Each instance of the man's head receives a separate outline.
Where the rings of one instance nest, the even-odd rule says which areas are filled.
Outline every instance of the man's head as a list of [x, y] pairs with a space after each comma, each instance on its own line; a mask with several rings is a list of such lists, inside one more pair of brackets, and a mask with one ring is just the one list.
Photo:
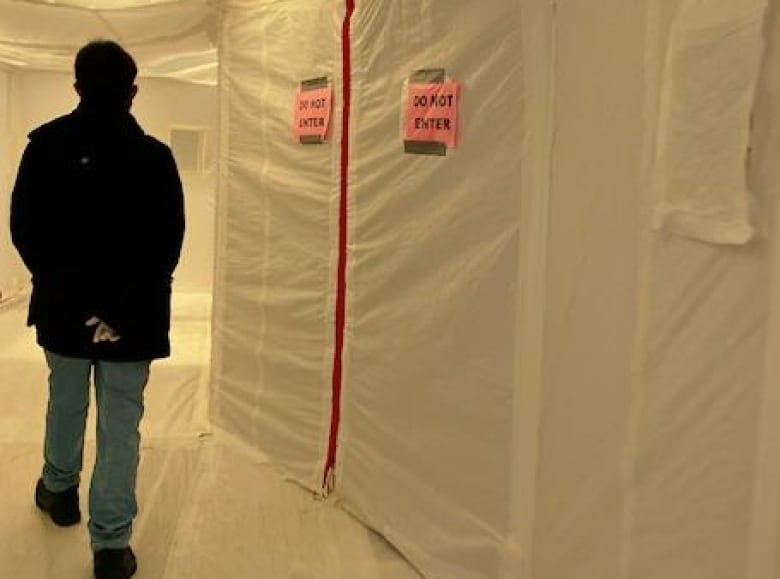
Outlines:
[[83, 103], [88, 105], [107, 108], [122, 107], [129, 109], [137, 90], [134, 83], [137, 73], [137, 67], [131, 55], [115, 42], [106, 40], [96, 40], [89, 43], [79, 50], [75, 60], [75, 87]]

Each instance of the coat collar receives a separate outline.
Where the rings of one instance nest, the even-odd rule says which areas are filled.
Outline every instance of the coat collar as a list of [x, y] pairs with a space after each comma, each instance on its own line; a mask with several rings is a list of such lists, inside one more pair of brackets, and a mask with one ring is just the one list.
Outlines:
[[84, 125], [92, 132], [99, 134], [107, 134], [133, 136], [140, 136], [144, 134], [142, 129], [133, 116], [129, 111], [123, 108], [102, 108], [86, 106], [82, 102], [71, 114], [72, 118], [78, 123]]

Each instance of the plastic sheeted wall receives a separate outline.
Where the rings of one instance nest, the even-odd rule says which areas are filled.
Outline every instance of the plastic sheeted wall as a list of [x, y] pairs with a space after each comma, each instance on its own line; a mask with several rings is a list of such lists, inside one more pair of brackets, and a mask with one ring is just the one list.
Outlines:
[[[0, 216], [4, 223], [8, 223], [10, 204], [9, 186], [12, 180], [11, 149], [11, 140], [9, 128], [11, 115], [9, 103], [11, 80], [11, 73], [0, 67], [0, 126], [6, 129], [0, 131], [0, 201], [2, 209]], [[5, 228], [0, 239], [0, 294], [6, 297], [14, 292], [21, 284], [21, 274], [18, 259], [12, 248], [10, 240], [10, 232]]]
[[[349, 166], [346, 318], [342, 407], [335, 489], [346, 508], [388, 537], [428, 577], [446, 579], [529, 577], [536, 579], [769, 579], [777, 576], [778, 494], [776, 363], [777, 327], [773, 199], [778, 187], [776, 130], [778, 9], [776, 2], [703, 0], [574, 3], [496, 0], [488, 1], [357, 1], [352, 26], [352, 98]], [[215, 417], [221, 426], [265, 450], [302, 484], [319, 489], [328, 444], [339, 223], [342, 1], [228, 2], [224, 7], [222, 45], [223, 138], [214, 351]], [[463, 85], [462, 145], [444, 158], [404, 156], [401, 133], [403, 83], [416, 69], [442, 67]], [[334, 132], [326, 145], [303, 147], [292, 140], [293, 95], [302, 79], [328, 75], [337, 89]]]
[[[678, 237], [679, 228], [651, 229], [664, 193], [653, 186], [670, 182], [667, 168], [656, 163], [659, 136], [664, 129], [663, 92], [687, 100], [702, 84], [669, 74], [668, 64], [680, 58], [673, 35], [696, 20], [708, 22], [688, 29], [707, 30], [713, 43], [700, 58], [743, 36], [717, 74], [728, 76], [729, 66], [755, 67], [750, 87], [739, 83], [703, 94], [697, 105], [710, 120], [742, 101], [745, 133], [762, 55], [752, 48], [764, 38], [761, 9], [745, 20], [744, 7], [755, 8], [756, 2], [696, 2], [638, 3], [610, 2], [593, 7], [570, 3], [560, 7], [556, 100], [556, 146], [553, 152], [542, 418], [533, 577], [708, 579], [776, 577], [777, 535], [776, 498], [765, 494], [758, 509], [752, 503], [761, 473], [757, 474], [764, 389], [778, 377], [765, 374], [773, 232], [749, 243], [731, 246]], [[753, 201], [767, 219], [774, 212], [770, 194], [777, 193], [777, 172], [768, 171], [778, 145], [763, 138], [752, 143]], [[712, 158], [723, 160], [717, 147], [704, 151], [678, 148], [674, 161], [686, 167], [687, 178], [699, 171], [699, 183], [709, 183]], [[775, 114], [766, 105], [753, 122], [766, 124], [757, 135], [776, 128]], [[776, 507], [761, 535], [750, 532], [762, 508]], [[744, 169], [748, 150], [731, 148], [730, 166]], [[776, 43], [776, 10], [772, 10], [768, 36]], [[707, 195], [706, 188], [675, 190], [673, 194]], [[741, 199], [747, 190], [741, 187], [730, 190], [731, 199]], [[770, 549], [749, 550], [756, 540]], [[713, 195], [712, 206], [717, 209], [720, 197]]]
[[[515, 437], [513, 416], [517, 382], [520, 183], [526, 135], [523, 120], [524, 84], [522, 23], [517, 3], [459, 4], [454, 11], [444, 2], [359, 3], [352, 26], [352, 110], [350, 140], [347, 307], [343, 409], [335, 491], [349, 509], [389, 538], [425, 572], [445, 577], [517, 577], [522, 566], [518, 540], [510, 549]], [[344, 2], [293, 0], [285, 2], [234, 3], [225, 9], [221, 41], [223, 138], [215, 305], [214, 412], [218, 424], [269, 453], [295, 478], [312, 489], [321, 489], [331, 418], [331, 384], [339, 229], [342, 29]], [[401, 130], [405, 80], [417, 69], [441, 67], [464, 86], [462, 144], [445, 157], [405, 155]], [[294, 94], [303, 79], [329, 76], [337, 94], [332, 136], [325, 145], [302, 146], [291, 137]]]
[[[353, 129], [351, 133], [349, 258], [347, 336], [337, 492], [353, 511], [399, 546], [424, 572], [443, 577], [519, 577], [522, 553], [510, 549], [513, 470], [515, 392], [518, 386], [520, 245], [521, 186], [527, 130], [525, 124], [523, 22], [517, 2], [460, 3], [401, 1], [358, 4], [354, 21]], [[405, 155], [399, 126], [404, 110], [403, 84], [415, 70], [441, 67], [463, 86], [461, 145], [444, 157]]]
[[[220, 82], [222, 131], [215, 290], [214, 414], [222, 427], [259, 446], [304, 484], [313, 488], [320, 486], [330, 423], [330, 375], [333, 352], [333, 309], [335, 285], [339, 155], [337, 129], [328, 145], [303, 147], [292, 140], [292, 116], [295, 91], [303, 80], [329, 75], [337, 87], [340, 58], [339, 32], [341, 12], [334, 3], [300, 0], [288, 2], [261, 2], [228, 9], [223, 18], [221, 77]], [[336, 113], [333, 127], [340, 126]]]

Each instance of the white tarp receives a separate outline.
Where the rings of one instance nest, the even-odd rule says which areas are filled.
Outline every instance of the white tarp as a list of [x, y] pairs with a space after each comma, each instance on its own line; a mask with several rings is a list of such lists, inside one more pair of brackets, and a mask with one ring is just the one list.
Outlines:
[[[522, 195], [523, 148], [527, 138], [522, 11], [513, 2], [459, 3], [455, 11], [450, 2], [359, 2], [354, 21], [354, 106], [351, 139], [348, 307], [342, 423], [336, 491], [353, 511], [385, 535], [431, 577], [511, 579], [521, 575], [521, 554], [506, 543], [511, 532], [510, 506], [516, 488], [513, 480], [514, 420], [517, 365]], [[404, 112], [402, 86], [415, 70], [442, 67], [462, 88], [461, 144], [444, 157], [405, 155], [399, 125]]]
[[[13, 171], [11, 150], [10, 119], [11, 114], [9, 105], [10, 89], [10, 73], [0, 67], [0, 125], [4, 130], [0, 131], [0, 188], [1, 186], [0, 197], [4, 202], [0, 208], [0, 218], [4, 224], [9, 221], [10, 203], [6, 192], [10, 185]], [[10, 232], [6, 226], [0, 234], [0, 294], [5, 293], [6, 297], [13, 292], [17, 291], [22, 287], [21, 270], [18, 259], [11, 243]]]
[[[664, 103], [660, 90], [669, 83], [664, 63], [674, 61], [672, 31], [683, 2], [642, 3], [642, 8], [617, 0], [600, 4], [597, 18], [592, 6], [568, 4], [559, 11], [557, 81], [550, 222], [544, 371], [532, 577], [538, 578], [709, 579], [777, 577], [777, 486], [765, 485], [765, 472], [757, 471], [759, 449], [769, 449], [758, 426], [763, 419], [777, 423], [777, 405], [762, 410], [767, 391], [776, 390], [777, 374], [766, 374], [766, 362], [777, 355], [767, 350], [770, 312], [769, 289], [777, 238], [773, 229], [741, 248], [716, 245], [652, 231], [656, 200], [652, 185], [660, 167], [654, 163]], [[761, 215], [775, 222], [777, 140], [765, 137], [776, 132], [777, 93], [761, 92], [762, 108], [756, 109], [751, 186]], [[711, 91], [699, 101], [699, 115], [715, 117], [738, 101], [746, 86], [739, 82], [728, 90]], [[732, 171], [705, 157], [707, 142], [697, 150], [677, 151], [698, 156], [701, 168], [695, 183], [711, 183], [707, 169]], [[765, 34], [761, 26], [752, 26], [753, 35], [741, 35], [740, 55], [748, 56]], [[776, 54], [763, 51], [763, 74], [776, 78]], [[777, 11], [773, 9], [769, 37], [771, 46], [777, 42]], [[775, 472], [776, 458], [765, 457], [767, 471]], [[722, 198], [718, 188], [711, 190], [714, 207]], [[724, 116], [724, 129], [734, 130], [731, 117]], [[728, 192], [744, 198], [745, 187]], [[729, 149], [744, 160], [748, 151]], [[756, 3], [732, 2], [737, 9]], [[754, 505], [757, 487], [764, 489]], [[704, 11], [708, 2], [695, 3]], [[763, 81], [761, 91], [773, 86]]]
[[[653, 231], [660, 200], [692, 214], [712, 209], [715, 226], [708, 234], [682, 232], [707, 241], [744, 243], [759, 230], [747, 211], [753, 202], [767, 215], [777, 178], [768, 168], [778, 145], [771, 139], [758, 140], [749, 123], [773, 122], [766, 44], [762, 2], [561, 3], [550, 13], [534, 0], [481, 2], [357, 2], [352, 27], [352, 99], [344, 375], [335, 492], [347, 508], [391, 539], [427, 577], [531, 577], [535, 579], [719, 579], [776, 576], [777, 494], [773, 489], [776, 432], [770, 425], [766, 344], [777, 343], [769, 326], [773, 231], [737, 250]], [[342, 1], [237, 2], [227, 6], [223, 36], [225, 141], [216, 324], [217, 419], [244, 439], [269, 449], [294, 478], [316, 489], [327, 445], [332, 349], [338, 241], [338, 129], [329, 143], [313, 151], [291, 141], [292, 105], [297, 82], [322, 73], [339, 82]], [[404, 156], [401, 134], [404, 84], [416, 69], [440, 67], [462, 84], [463, 142], [445, 158]], [[684, 110], [707, 122], [711, 140], [693, 138], [678, 119]], [[532, 234], [524, 207], [544, 222]], [[690, 52], [705, 30], [709, 49]], [[544, 316], [533, 346], [534, 310]], [[742, 230], [718, 228], [724, 214]], [[754, 110], [756, 86], [765, 108]], [[549, 161], [549, 183], [540, 173]]]
[[37, 70], [71, 70], [74, 52], [81, 46], [93, 38], [110, 38], [120, 42], [137, 58], [141, 75], [173, 78], [211, 84], [215, 83], [217, 66], [216, 45], [217, 16], [214, 6], [206, 0], [108, 1], [89, 2], [77, 0], [51, 1], [0, 0], [0, 65]]
[[711, 242], [744, 244], [754, 235], [746, 171], [756, 85], [763, 54], [764, 42], [762, 32], [767, 1], [737, 2], [730, 0], [689, 0], [682, 4], [673, 21], [666, 60], [658, 142], [656, 174], [660, 205], [657, 211], [658, 224], [668, 230], [684, 236]]
[[[346, 507], [391, 539], [423, 572], [446, 577], [517, 577], [521, 570], [521, 555], [509, 507], [519, 490], [514, 482], [514, 408], [517, 384], [520, 185], [527, 135], [524, 126], [523, 22], [516, 5], [500, 2], [451, 10], [444, 2], [359, 3], [352, 26], [352, 127], [350, 138], [347, 310], [343, 409], [335, 491]], [[223, 159], [215, 323], [215, 413], [219, 425], [260, 446], [307, 487], [321, 488], [331, 415], [331, 378], [339, 223], [339, 200], [342, 1], [239, 3], [226, 8], [222, 40]], [[463, 87], [461, 145], [444, 157], [405, 155], [401, 131], [405, 83], [416, 70], [441, 67]], [[324, 145], [300, 146], [292, 137], [294, 95], [302, 80], [327, 75], [336, 89], [337, 105], [331, 139]]]
[[332, 139], [326, 144], [303, 146], [293, 141], [292, 124], [295, 94], [303, 80], [326, 76], [339, 88], [341, 4], [297, 0], [282, 2], [256, 2], [247, 7], [225, 9], [221, 46], [221, 156], [215, 291], [214, 411], [221, 426], [263, 449], [308, 487], [321, 486], [330, 425], [330, 380], [333, 351], [333, 326], [338, 198], [339, 148], [338, 114], [334, 114]]

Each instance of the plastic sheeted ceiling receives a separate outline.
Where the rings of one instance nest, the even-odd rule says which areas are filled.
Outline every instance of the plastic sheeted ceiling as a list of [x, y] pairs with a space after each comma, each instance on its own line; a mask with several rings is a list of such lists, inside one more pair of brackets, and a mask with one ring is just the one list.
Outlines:
[[40, 70], [71, 70], [74, 51], [93, 38], [108, 38], [120, 41], [137, 59], [141, 75], [174, 78], [195, 82], [214, 84], [216, 78], [217, 58], [215, 49], [217, 25], [214, 6], [206, 0], [107, 0], [97, 1], [65, 0], [0, 0], [0, 66]]

